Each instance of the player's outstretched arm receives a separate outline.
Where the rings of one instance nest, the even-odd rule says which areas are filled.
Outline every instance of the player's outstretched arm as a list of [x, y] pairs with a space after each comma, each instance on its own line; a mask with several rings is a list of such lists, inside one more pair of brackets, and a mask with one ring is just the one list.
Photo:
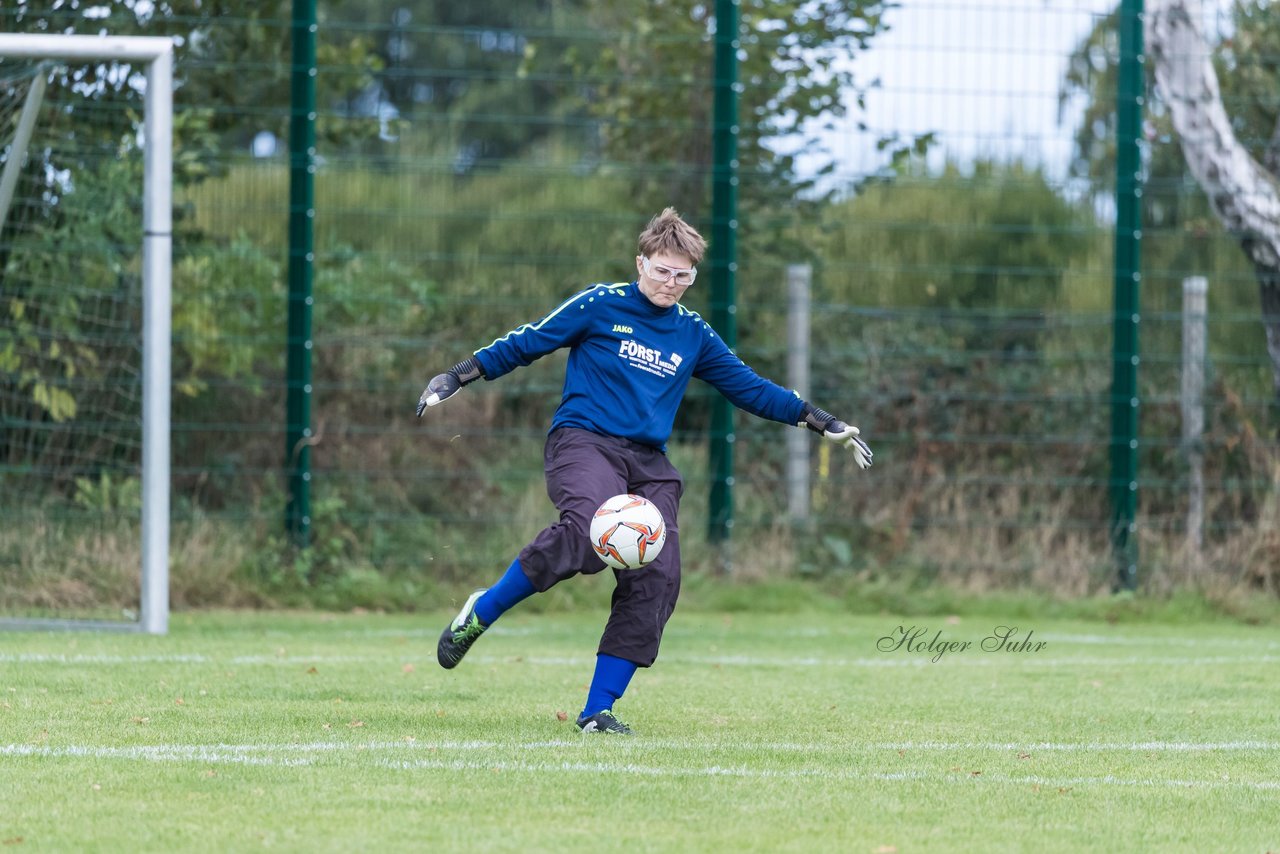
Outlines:
[[484, 371], [476, 358], [468, 358], [441, 374], [437, 375], [430, 380], [418, 401], [416, 411], [418, 417], [422, 416], [426, 408], [438, 405], [451, 397], [467, 384], [484, 377]]
[[801, 420], [797, 426], [806, 427], [821, 435], [826, 439], [853, 450], [856, 462], [861, 469], [868, 469], [872, 464], [873, 453], [870, 448], [859, 436], [859, 429], [842, 421], [834, 416], [806, 402]]

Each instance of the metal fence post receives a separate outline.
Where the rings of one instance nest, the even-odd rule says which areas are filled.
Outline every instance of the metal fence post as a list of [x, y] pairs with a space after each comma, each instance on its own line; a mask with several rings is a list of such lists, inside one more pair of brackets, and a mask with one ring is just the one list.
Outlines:
[[287, 482], [286, 526], [298, 546], [307, 546], [310, 538], [312, 347], [314, 188], [316, 141], [317, 12], [315, 0], [294, 0], [292, 23], [292, 73], [290, 139], [290, 186], [287, 331], [286, 452], [285, 463]]
[[[738, 112], [739, 90], [737, 81], [739, 41], [739, 0], [716, 0], [716, 19], [714, 85], [713, 171], [713, 215], [710, 264], [711, 268], [711, 305], [712, 325], [730, 349], [737, 349], [736, 307], [738, 164]], [[734, 406], [719, 396], [713, 403], [710, 440], [711, 488], [709, 503], [709, 540], [723, 543], [728, 540], [733, 524], [734, 450]]]
[[[808, 264], [796, 264], [787, 266], [788, 316], [787, 333], [788, 355], [788, 384], [803, 399], [810, 399], [810, 337], [811, 311], [810, 294], [813, 268]], [[787, 475], [789, 516], [795, 521], [806, 521], [810, 514], [810, 481], [809, 434], [808, 430], [794, 429], [787, 432]]]
[[1187, 545], [1193, 556], [1198, 558], [1203, 547], [1204, 503], [1204, 458], [1203, 435], [1205, 423], [1204, 400], [1207, 324], [1207, 278], [1196, 276], [1183, 280], [1183, 325], [1181, 391], [1182, 441], [1188, 457], [1189, 477], [1187, 520]]
[[1114, 267], [1113, 374], [1111, 406], [1111, 538], [1118, 572], [1117, 585], [1122, 590], [1136, 589], [1138, 554], [1136, 529], [1139, 402], [1137, 381], [1139, 362], [1141, 211], [1142, 180], [1140, 151], [1144, 85], [1142, 28], [1143, 0], [1122, 0], [1118, 15], [1120, 56], [1117, 86], [1117, 154], [1115, 198]]

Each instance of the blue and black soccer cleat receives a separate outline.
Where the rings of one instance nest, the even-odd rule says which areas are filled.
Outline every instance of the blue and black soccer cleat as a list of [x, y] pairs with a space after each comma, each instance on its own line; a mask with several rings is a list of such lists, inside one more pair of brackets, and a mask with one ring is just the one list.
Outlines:
[[634, 735], [633, 730], [615, 716], [611, 710], [605, 710], [589, 716], [579, 717], [576, 722], [583, 733], [608, 733], [626, 735]]
[[458, 614], [441, 635], [438, 642], [437, 653], [439, 663], [443, 668], [452, 669], [458, 664], [475, 641], [488, 627], [481, 622], [474, 610], [475, 602], [488, 590], [482, 587], [471, 594]]

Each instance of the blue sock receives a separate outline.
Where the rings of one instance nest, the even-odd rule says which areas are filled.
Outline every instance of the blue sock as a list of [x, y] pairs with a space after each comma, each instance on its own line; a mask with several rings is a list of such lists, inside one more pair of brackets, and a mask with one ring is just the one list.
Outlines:
[[622, 696], [637, 668], [636, 664], [630, 661], [605, 654], [598, 654], [596, 667], [583, 712], [582, 717], [588, 717], [604, 710], [611, 710], [615, 701]]
[[534, 588], [522, 570], [518, 557], [512, 563], [501, 578], [476, 601], [474, 611], [484, 625], [491, 625], [505, 612], [536, 592]]

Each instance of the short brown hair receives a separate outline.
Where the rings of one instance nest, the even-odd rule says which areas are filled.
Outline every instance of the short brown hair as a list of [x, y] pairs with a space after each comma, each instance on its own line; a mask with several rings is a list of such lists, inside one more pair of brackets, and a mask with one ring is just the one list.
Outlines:
[[707, 246], [706, 241], [694, 228], [684, 221], [673, 207], [667, 207], [658, 215], [652, 218], [644, 231], [639, 235], [639, 253], [649, 258], [659, 253], [666, 252], [687, 256], [695, 266], [703, 259]]

